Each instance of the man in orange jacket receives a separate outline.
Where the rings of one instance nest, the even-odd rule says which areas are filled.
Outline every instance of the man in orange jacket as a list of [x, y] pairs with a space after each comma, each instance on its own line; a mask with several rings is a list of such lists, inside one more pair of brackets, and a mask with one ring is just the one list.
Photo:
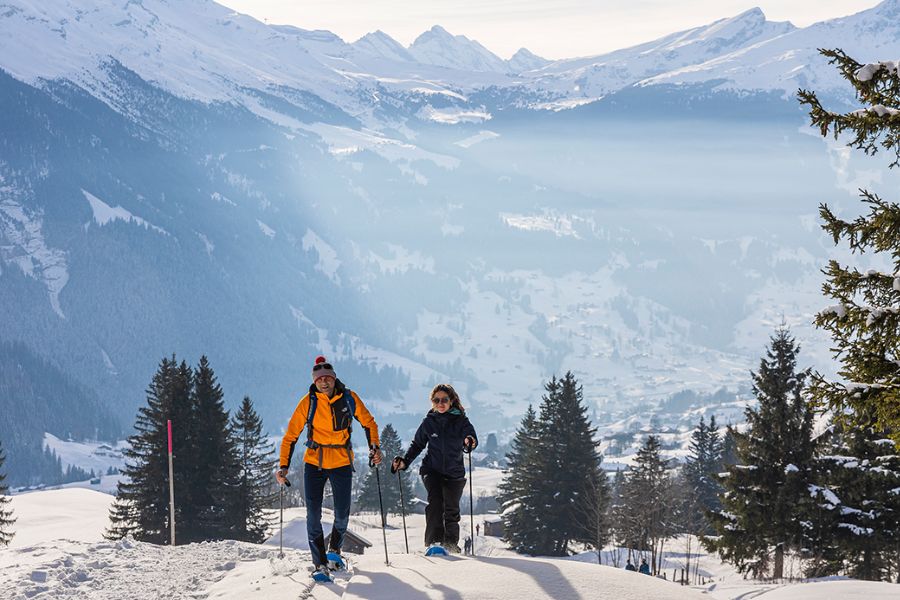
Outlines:
[[[308, 541], [317, 573], [328, 577], [329, 569], [340, 568], [343, 564], [340, 553], [350, 514], [353, 461], [351, 434], [352, 417], [356, 419], [364, 428], [369, 448], [369, 458], [374, 465], [380, 464], [383, 458], [380, 450], [377, 424], [357, 394], [346, 387], [336, 376], [333, 368], [323, 356], [318, 356], [312, 370], [312, 384], [307, 395], [301, 399], [291, 418], [281, 445], [279, 469], [276, 473], [278, 483], [284, 485], [295, 445], [305, 428], [307, 433], [306, 448], [304, 455], [304, 477]], [[334, 520], [328, 552], [326, 552], [321, 517], [325, 481], [330, 481], [334, 500]]]

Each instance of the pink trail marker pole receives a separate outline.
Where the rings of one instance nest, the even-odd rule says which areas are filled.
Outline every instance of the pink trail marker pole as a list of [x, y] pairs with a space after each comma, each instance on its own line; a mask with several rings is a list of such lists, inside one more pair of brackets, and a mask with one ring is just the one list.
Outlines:
[[169, 479], [170, 513], [171, 546], [175, 546], [175, 516], [174, 493], [173, 462], [172, 424], [171, 420], [167, 420], [168, 436], [168, 461]]

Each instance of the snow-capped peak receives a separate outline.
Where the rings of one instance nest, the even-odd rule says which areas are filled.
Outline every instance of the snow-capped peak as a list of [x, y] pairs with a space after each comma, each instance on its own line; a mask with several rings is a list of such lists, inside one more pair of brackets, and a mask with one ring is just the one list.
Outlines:
[[409, 52], [418, 62], [460, 70], [483, 72], [505, 73], [509, 71], [507, 63], [488, 50], [478, 42], [461, 35], [454, 36], [440, 26], [436, 25], [429, 30], [420, 35], [409, 48]]
[[756, 7], [730, 18], [718, 20], [706, 25], [679, 32], [636, 46], [593, 57], [556, 61], [537, 71], [524, 74], [540, 80], [543, 86], [556, 88], [565, 93], [575, 88], [584, 97], [599, 97], [654, 76], [703, 63], [762, 41], [783, 35], [795, 29], [791, 23], [767, 21], [762, 11]]
[[772, 22], [767, 20], [765, 15], [761, 9], [757, 7], [748, 10], [733, 17], [719, 20], [707, 26], [692, 30], [687, 37], [691, 42], [716, 39], [725, 41], [734, 49], [755, 38], [770, 38], [797, 29], [791, 22]]
[[411, 54], [401, 44], [385, 33], [379, 30], [365, 35], [351, 45], [359, 51], [372, 56], [375, 56], [397, 61], [411, 62], [415, 60]]
[[641, 85], [694, 83], [717, 81], [719, 89], [762, 90], [777, 90], [791, 95], [799, 88], [808, 88], [850, 99], [852, 95], [836, 70], [819, 53], [818, 48], [840, 48], [863, 62], [897, 56], [900, 51], [900, 0], [887, 0], [877, 6], [850, 16], [827, 20], [799, 29], [791, 27], [782, 34], [755, 42], [707, 61], [688, 65], [648, 79]]
[[523, 47], [518, 50], [508, 61], [509, 68], [515, 73], [520, 73], [544, 67], [552, 61], [548, 60], [536, 55]]

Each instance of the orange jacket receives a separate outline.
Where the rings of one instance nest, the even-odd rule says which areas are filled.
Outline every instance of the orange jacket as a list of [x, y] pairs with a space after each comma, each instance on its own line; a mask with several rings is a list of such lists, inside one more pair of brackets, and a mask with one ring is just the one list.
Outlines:
[[[316, 409], [312, 421], [312, 441], [322, 446], [345, 446], [349, 440], [349, 416], [344, 424], [337, 421], [333, 409], [339, 415], [346, 405], [342, 395], [345, 388], [341, 385], [336, 387], [334, 396], [330, 398], [312, 388], [310, 392], [317, 395]], [[306, 428], [309, 409], [309, 393], [300, 400], [291, 418], [280, 448], [280, 467], [285, 469], [289, 467], [294, 448], [301, 436], [306, 444]], [[319, 466], [321, 452], [321, 468], [332, 469], [352, 464], [352, 450], [344, 447], [323, 447], [317, 449], [307, 448], [304, 457], [304, 462]], [[370, 447], [379, 445], [378, 431], [376, 422], [357, 394], [348, 390], [355, 402], [355, 417], [363, 427]]]

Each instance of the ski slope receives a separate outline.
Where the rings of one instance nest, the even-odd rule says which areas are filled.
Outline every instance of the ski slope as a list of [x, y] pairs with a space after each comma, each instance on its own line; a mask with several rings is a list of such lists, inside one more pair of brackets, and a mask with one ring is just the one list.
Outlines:
[[670, 582], [580, 560], [523, 557], [510, 552], [497, 538], [477, 537], [477, 557], [426, 558], [422, 553], [423, 516], [414, 514], [407, 519], [411, 554], [406, 554], [400, 518], [392, 516], [386, 533], [390, 565], [386, 565], [378, 515], [353, 516], [350, 527], [374, 544], [365, 555], [355, 557], [352, 573], [339, 574], [334, 584], [313, 584], [307, 570], [310, 558], [304, 537], [303, 508], [285, 511], [285, 557], [279, 558], [277, 530], [268, 543], [262, 545], [227, 541], [166, 547], [126, 540], [111, 542], [101, 539], [112, 497], [92, 490], [66, 489], [14, 495], [12, 506], [18, 519], [13, 545], [0, 550], [0, 596], [4, 600], [44, 599], [65, 600], [103, 599], [118, 600], [199, 599], [240, 600], [353, 599], [530, 600], [543, 598], [585, 600], [749, 599], [777, 600], [846, 599], [884, 600], [897, 599], [900, 585], [842, 580], [789, 585], [747, 582], [731, 574], [704, 588], [680, 587]]

